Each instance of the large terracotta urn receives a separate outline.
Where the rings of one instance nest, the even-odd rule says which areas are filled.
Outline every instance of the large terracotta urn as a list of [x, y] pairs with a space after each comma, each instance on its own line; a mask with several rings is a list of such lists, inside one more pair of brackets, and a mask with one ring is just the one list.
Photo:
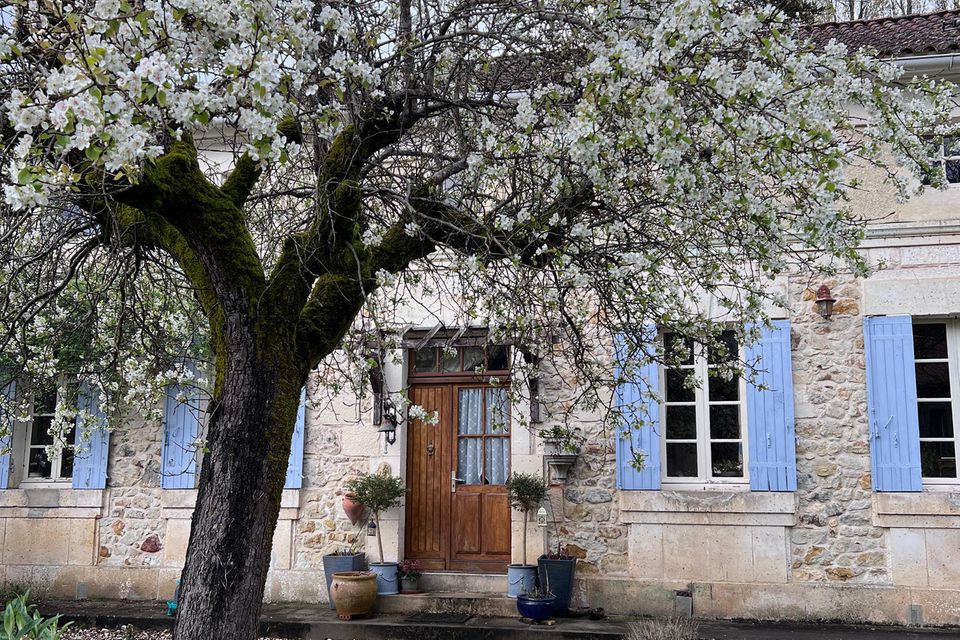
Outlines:
[[345, 514], [352, 524], [356, 524], [361, 518], [365, 509], [364, 505], [355, 500], [355, 494], [347, 491], [342, 498], [342, 505]]
[[353, 616], [366, 615], [371, 613], [377, 597], [378, 590], [377, 577], [375, 573], [367, 571], [334, 572], [330, 590], [330, 594], [335, 606], [338, 618], [349, 621]]

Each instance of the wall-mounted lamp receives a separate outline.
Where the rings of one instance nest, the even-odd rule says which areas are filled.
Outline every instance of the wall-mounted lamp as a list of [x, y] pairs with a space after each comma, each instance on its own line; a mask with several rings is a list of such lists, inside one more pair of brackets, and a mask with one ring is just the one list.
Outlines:
[[382, 420], [377, 432], [384, 434], [387, 443], [391, 445], [395, 444], [396, 440], [396, 430], [398, 423], [397, 412], [395, 406], [389, 397], [384, 397], [382, 401]]
[[832, 296], [829, 287], [824, 284], [819, 287], [816, 293], [815, 305], [820, 316], [826, 319], [830, 319], [833, 313], [833, 307], [836, 300]]

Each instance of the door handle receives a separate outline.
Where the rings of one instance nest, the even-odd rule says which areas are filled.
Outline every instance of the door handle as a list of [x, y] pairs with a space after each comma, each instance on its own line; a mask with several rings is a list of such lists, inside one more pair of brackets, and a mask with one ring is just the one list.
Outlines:
[[456, 488], [458, 483], [464, 483], [464, 480], [456, 477], [456, 471], [451, 469], [451, 476], [450, 480], [451, 484], [451, 493], [456, 493]]

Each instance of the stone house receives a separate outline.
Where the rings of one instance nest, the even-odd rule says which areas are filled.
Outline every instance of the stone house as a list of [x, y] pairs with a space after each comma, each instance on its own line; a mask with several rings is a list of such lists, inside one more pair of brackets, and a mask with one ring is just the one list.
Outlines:
[[[605, 430], [599, 415], [576, 416], [587, 442], [565, 483], [554, 484], [543, 534], [530, 536], [530, 555], [558, 547], [578, 559], [577, 602], [616, 613], [670, 614], [678, 591], [690, 591], [697, 616], [814, 619], [960, 625], [960, 481], [956, 461], [960, 415], [960, 149], [948, 141], [939, 151], [951, 186], [901, 204], [869, 173], [856, 211], [871, 220], [862, 250], [875, 272], [868, 278], [837, 277], [815, 283], [799, 276], [776, 283], [789, 304], [775, 311], [776, 324], [749, 353], [762, 356], [764, 387], [711, 379], [709, 355], [697, 352], [678, 370], [651, 370], [664, 401], [646, 406], [657, 425], [633, 434], [648, 463], [640, 472], [629, 466], [628, 442]], [[322, 554], [370, 539], [346, 520], [340, 505], [345, 478], [355, 472], [386, 469], [403, 477], [410, 490], [404, 506], [386, 514], [382, 525], [388, 559], [418, 558], [428, 570], [423, 586], [431, 590], [505, 592], [504, 565], [520, 556], [522, 520], [507, 507], [502, 482], [511, 471], [547, 472], [542, 441], [513, 418], [530, 413], [531, 406], [508, 406], [501, 394], [469, 371], [483, 361], [490, 376], [510, 374], [511, 347], [487, 345], [483, 331], [436, 327], [425, 318], [411, 317], [397, 361], [384, 369], [384, 385], [441, 416], [437, 424], [401, 423], [394, 443], [378, 432], [371, 402], [342, 397], [324, 404], [305, 403], [298, 422], [265, 596], [272, 601], [325, 602]], [[9, 452], [0, 462], [0, 578], [14, 585], [43, 585], [64, 597], [167, 599], [184, 561], [197, 475], [195, 441], [202, 425], [170, 392], [161, 424], [141, 421], [119, 430], [95, 432], [84, 456], [46, 459], [40, 454], [52, 399], [34, 398], [31, 421], [16, 425]], [[960, 56], [960, 11], [929, 15], [818, 26], [810, 35], [874, 47], [915, 73], [955, 75]], [[540, 402], [549, 428], [551, 408], [569, 402], [561, 371], [541, 376]], [[835, 297], [831, 319], [822, 318], [814, 299], [821, 284]], [[695, 391], [676, 381], [691, 371], [706, 383]]]

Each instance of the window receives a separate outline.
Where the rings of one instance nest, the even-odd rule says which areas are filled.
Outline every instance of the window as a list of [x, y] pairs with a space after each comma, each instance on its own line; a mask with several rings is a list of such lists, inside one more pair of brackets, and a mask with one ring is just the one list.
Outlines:
[[63, 442], [56, 442], [54, 437], [50, 432], [55, 416], [58, 399], [63, 390], [55, 387], [34, 389], [31, 419], [26, 425], [25, 433], [23, 482], [68, 481], [72, 478], [74, 457], [72, 446], [74, 442], [74, 427], [63, 433]]
[[509, 347], [502, 345], [486, 345], [488, 346], [438, 347], [426, 347], [415, 350], [412, 360], [412, 371], [413, 375], [466, 374], [504, 372], [509, 370]]
[[[932, 161], [935, 167], [939, 163], [940, 171], [944, 172], [946, 182], [953, 184], [960, 183], [960, 137], [948, 137], [928, 139]], [[930, 184], [929, 176], [924, 178], [923, 183]]]
[[[719, 369], [722, 364], [738, 358], [740, 351], [734, 332], [726, 331], [721, 335], [727, 353], [713, 352], [708, 354], [706, 348], [670, 334], [663, 336], [668, 358], [676, 357], [679, 365], [663, 368], [660, 388], [664, 390], [661, 419], [664, 426], [662, 475], [665, 482], [684, 483], [746, 483], [745, 410], [745, 381], [740, 377], [726, 378]], [[691, 387], [693, 380], [699, 384]]]
[[929, 322], [919, 321], [913, 324], [913, 332], [920, 443], [921, 475], [930, 484], [955, 483], [958, 478], [956, 458], [957, 440], [954, 425], [960, 423], [960, 376], [957, 371], [960, 360], [960, 322], [954, 321]]

